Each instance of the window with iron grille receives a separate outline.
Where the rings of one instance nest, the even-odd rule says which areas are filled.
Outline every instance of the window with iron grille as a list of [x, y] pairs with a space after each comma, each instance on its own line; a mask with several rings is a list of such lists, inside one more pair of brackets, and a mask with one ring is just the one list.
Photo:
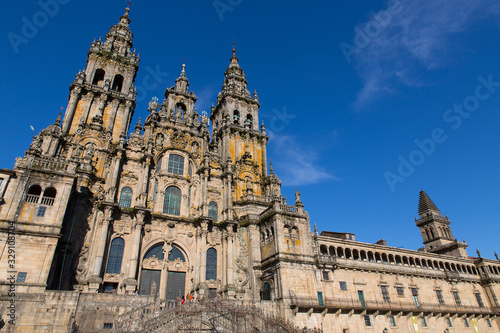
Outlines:
[[450, 318], [446, 318], [446, 320], [447, 326], [451, 328], [452, 326], [453, 328], [452, 323]]
[[438, 289], [436, 291], [437, 298], [440, 305], [444, 305], [445, 303], [443, 298], [442, 291]]
[[368, 315], [364, 315], [364, 318], [365, 326], [370, 327], [372, 326], [370, 316]]
[[168, 171], [170, 173], [178, 174], [179, 175], [183, 175], [184, 161], [184, 157], [174, 154], [170, 154], [169, 156]]
[[103, 329], [112, 329], [113, 327], [113, 323], [104, 323], [103, 325]]
[[164, 197], [164, 202], [163, 213], [166, 214], [176, 215], [180, 215], [181, 195], [181, 191], [178, 187], [171, 186], [166, 189]]
[[17, 277], [16, 282], [25, 282], [25, 281], [27, 274], [26, 272], [19, 272]]
[[400, 296], [404, 296], [404, 288], [402, 286], [398, 286], [396, 287], [397, 293], [397, 295]]
[[416, 288], [411, 288], [412, 294], [413, 299], [418, 309], [419, 307], [420, 309], [420, 306], [418, 296], [418, 289]]
[[119, 202], [119, 206], [125, 208], [129, 208], [131, 207], [132, 195], [132, 189], [129, 187], [124, 187], [121, 192]]
[[486, 322], [489, 328], [492, 328], [492, 324], [489, 318], [486, 318]]
[[46, 210], [47, 207], [43, 206], [41, 206], [38, 208], [37, 215], [39, 217], [44, 217]]
[[323, 276], [323, 280], [324, 280], [328, 281], [329, 279], [329, 272], [325, 270], [322, 272]]
[[206, 259], [206, 280], [217, 280], [217, 252], [214, 248], [210, 248], [207, 250]]
[[392, 327], [396, 327], [396, 323], [395, 318], [392, 314], [390, 317], [389, 315], [390, 326]]
[[381, 285], [381, 290], [384, 302], [387, 303], [391, 302], [390, 301], [390, 299], [387, 286], [385, 285]]
[[478, 292], [476, 292], [475, 295], [476, 298], [479, 306], [480, 308], [484, 308], [484, 304], [480, 293]]
[[427, 322], [425, 317], [421, 317], [421, 319], [422, 327], [427, 328], [428, 326], [427, 327]]
[[469, 323], [467, 318], [463, 318], [464, 324], [466, 328], [467, 328], [471, 327], [469, 325]]
[[460, 297], [458, 291], [454, 291], [452, 292], [455, 300], [455, 302], [457, 306], [461, 306], [462, 305]]
[[343, 291], [347, 291], [348, 289], [347, 290], [347, 285], [345, 281], [339, 281], [340, 289]]
[[215, 221], [217, 221], [218, 215], [218, 208], [217, 203], [212, 201], [209, 204], [208, 216], [214, 220]]
[[109, 252], [108, 261], [106, 269], [106, 273], [113, 274], [120, 274], [123, 257], [124, 246], [125, 242], [122, 238], [116, 238], [112, 240]]

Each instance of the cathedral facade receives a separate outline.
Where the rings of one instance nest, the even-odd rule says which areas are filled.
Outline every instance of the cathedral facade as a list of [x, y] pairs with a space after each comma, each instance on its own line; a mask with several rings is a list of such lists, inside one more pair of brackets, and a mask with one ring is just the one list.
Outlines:
[[[209, 117], [196, 111], [196, 94], [190, 90], [184, 64], [174, 86], [166, 89], [163, 101], [152, 100], [145, 120], [130, 128], [136, 100], [134, 82], [139, 66], [139, 58], [133, 49], [128, 9], [117, 24], [111, 27], [104, 41], [94, 41], [89, 49], [86, 70], [78, 73], [70, 88], [69, 100], [64, 116], [35, 136], [24, 157], [17, 159], [13, 170], [0, 170], [0, 241], [3, 251], [0, 258], [0, 312], [10, 332], [125, 331], [150, 332], [174, 319], [150, 314], [149, 309], [166, 312], [181, 302], [208, 301], [257, 307], [298, 327], [326, 332], [500, 332], [500, 261], [468, 256], [466, 243], [457, 241], [450, 228], [450, 220], [442, 214], [425, 192], [420, 193], [417, 224], [426, 247], [418, 251], [389, 247], [382, 241], [372, 244], [355, 241], [355, 234], [311, 230], [310, 220], [297, 190], [294, 205], [288, 205], [280, 190], [281, 182], [268, 165], [266, 147], [268, 139], [264, 124], [259, 122], [259, 97], [248, 90], [246, 78], [234, 50], [215, 104]], [[133, 329], [122, 324], [131, 318], [135, 320]], [[204, 331], [215, 330], [208, 321]], [[146, 329], [141, 322], [154, 323]]]

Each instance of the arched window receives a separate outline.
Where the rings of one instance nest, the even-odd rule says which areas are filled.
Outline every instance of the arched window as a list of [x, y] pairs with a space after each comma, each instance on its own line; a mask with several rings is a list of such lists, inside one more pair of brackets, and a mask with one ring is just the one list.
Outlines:
[[145, 260], [154, 256], [159, 260], [163, 260], [164, 259], [163, 244], [159, 244], [148, 250], [144, 257]]
[[206, 257], [206, 279], [207, 281], [212, 280], [217, 280], [217, 252], [214, 248], [210, 248], [207, 250]]
[[28, 190], [27, 196], [26, 198], [26, 202], [33, 203], [38, 203], [39, 198], [41, 194], [41, 187], [38, 185], [32, 185]]
[[234, 124], [239, 124], [240, 114], [238, 110], [234, 110], [233, 115], [233, 120]]
[[212, 202], [209, 203], [208, 213], [208, 217], [212, 218], [215, 221], [217, 221], [218, 215], [218, 208], [217, 203], [212, 201]]
[[94, 77], [92, 83], [92, 84], [97, 85], [99, 85], [101, 81], [104, 81], [105, 73], [106, 72], [102, 69], [97, 69], [95, 72]]
[[253, 115], [247, 114], [245, 123], [247, 124], [249, 124], [247, 125], [251, 127], [253, 122], [253, 117], [251, 116]]
[[168, 255], [168, 260], [171, 261], [176, 261], [174, 260], [179, 259], [183, 262], [185, 262], [185, 258], [183, 253], [182, 252], [178, 247], [174, 246], [172, 246]]
[[116, 75], [115, 75], [112, 87], [112, 91], [113, 90], [120, 92], [121, 92], [124, 79], [122, 75], [118, 74]]
[[178, 187], [171, 186], [166, 189], [164, 199], [163, 213], [166, 214], [176, 215], [180, 215], [181, 197], [181, 191]]
[[170, 173], [178, 174], [179, 175], [183, 175], [184, 161], [184, 157], [181, 156], [176, 154], [170, 154], [169, 156], [168, 171]]
[[42, 199], [41, 204], [44, 205], [50, 206], [53, 205], [57, 192], [55, 188], [51, 187], [45, 189]]
[[267, 282], [266, 281], [263, 285], [261, 293], [261, 300], [271, 300], [271, 287], [269, 283]]
[[106, 270], [106, 273], [115, 274], [120, 274], [123, 257], [124, 246], [125, 242], [122, 238], [115, 238], [111, 243]]
[[132, 195], [132, 189], [129, 187], [124, 187], [121, 192], [119, 202], [119, 206], [125, 208], [129, 208], [131, 207]]

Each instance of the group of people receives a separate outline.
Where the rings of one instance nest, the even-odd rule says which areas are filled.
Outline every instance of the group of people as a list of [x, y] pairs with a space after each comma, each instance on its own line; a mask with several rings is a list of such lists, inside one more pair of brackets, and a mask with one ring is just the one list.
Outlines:
[[[178, 300], [181, 304], [185, 304], [186, 302], [193, 303], [200, 303], [200, 299], [196, 297], [196, 298], [192, 295], [194, 294], [189, 294], [187, 297], [181, 296], [180, 299], [178, 297], [177, 302]], [[217, 296], [214, 296], [213, 302], [217, 302]]]

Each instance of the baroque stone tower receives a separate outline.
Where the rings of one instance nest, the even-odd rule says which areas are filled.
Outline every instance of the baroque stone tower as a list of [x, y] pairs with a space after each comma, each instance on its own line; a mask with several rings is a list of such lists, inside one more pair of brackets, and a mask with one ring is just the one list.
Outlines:
[[443, 217], [435, 204], [429, 197], [426, 192], [422, 190], [419, 195], [419, 199], [418, 212], [420, 219], [414, 219], [421, 232], [425, 247], [428, 252], [451, 255], [463, 258], [467, 258], [467, 254], [466, 249], [468, 245], [464, 242], [460, 242], [454, 239], [450, 226], [450, 222], [447, 216]]

